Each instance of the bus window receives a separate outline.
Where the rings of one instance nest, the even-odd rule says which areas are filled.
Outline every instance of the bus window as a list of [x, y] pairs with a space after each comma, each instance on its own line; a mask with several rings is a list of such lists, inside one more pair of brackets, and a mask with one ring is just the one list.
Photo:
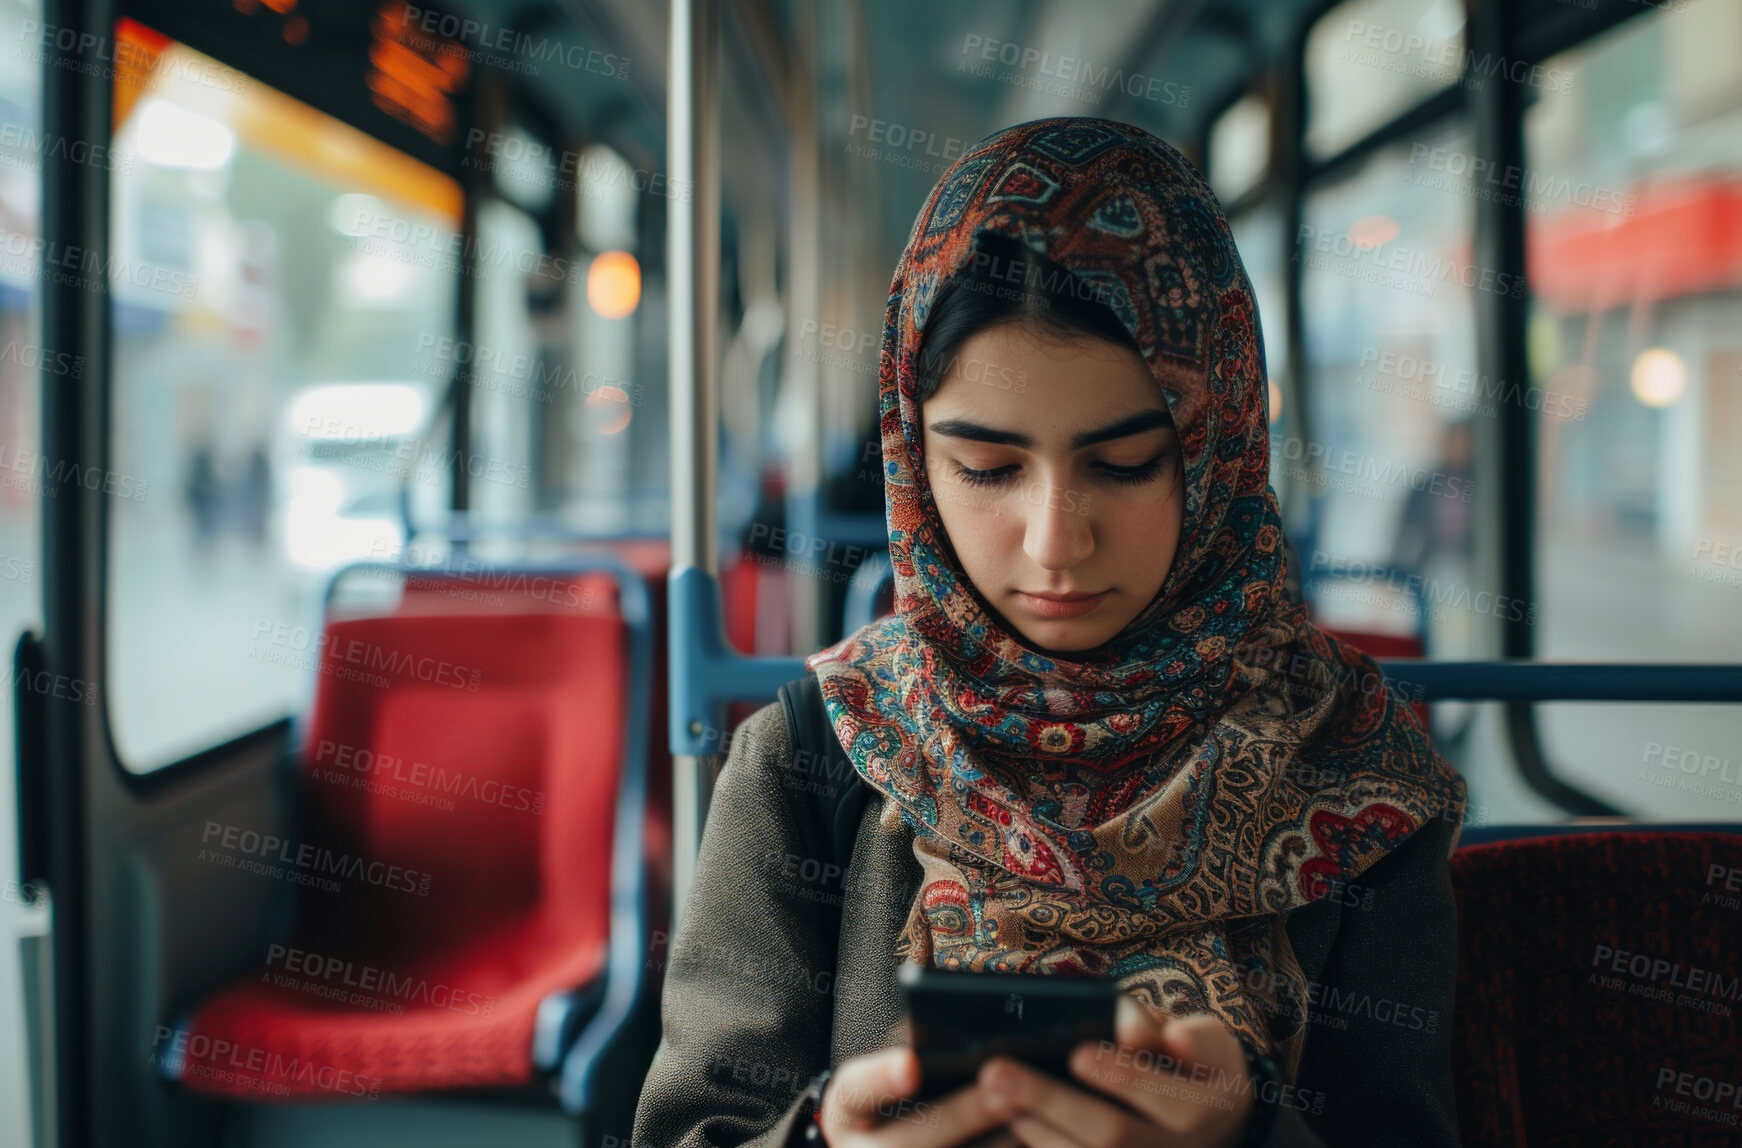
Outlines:
[[1307, 194], [1298, 241], [1311, 429], [1307, 437], [1273, 430], [1274, 472], [1305, 501], [1289, 508], [1301, 554], [1304, 577], [1320, 586], [1312, 604], [1326, 626], [1420, 638], [1434, 656], [1454, 657], [1475, 652], [1487, 624], [1474, 586], [1472, 420], [1492, 414], [1474, 370], [1474, 290], [1506, 288], [1470, 262], [1472, 201], [1422, 178], [1433, 154], [1469, 155], [1468, 132], [1448, 126], [1375, 152], [1351, 174]]
[[[1286, 284], [1282, 259], [1284, 249], [1283, 222], [1280, 210], [1268, 205], [1245, 214], [1230, 222], [1236, 246], [1253, 287], [1260, 322], [1266, 370], [1270, 385], [1270, 420], [1273, 428], [1288, 425], [1283, 421], [1290, 417], [1286, 395], [1289, 368], [1285, 302]], [[1273, 474], [1277, 459], [1273, 458]]]
[[[1539, 472], [1535, 564], [1542, 613], [1536, 656], [1647, 661], [1733, 661], [1742, 645], [1742, 358], [1742, 333], [1735, 322], [1742, 287], [1742, 79], [1733, 62], [1742, 38], [1742, 8], [1726, 0], [1696, 0], [1645, 15], [1544, 64], [1567, 78], [1563, 91], [1543, 92], [1525, 116], [1527, 164], [1505, 190], [1525, 196], [1532, 309], [1529, 344]], [[1544, 751], [1565, 779], [1645, 817], [1742, 818], [1742, 724], [1733, 707], [1554, 707], [1541, 710]]]
[[663, 507], [669, 485], [664, 410], [664, 357], [637, 343], [650, 332], [638, 238], [641, 213], [651, 207], [651, 181], [611, 148], [596, 144], [581, 150], [582, 180], [577, 191], [577, 264], [582, 268], [579, 286], [570, 289], [566, 330], [570, 385], [563, 400], [562, 449], [549, 473], [562, 479], [569, 512], [592, 529], [622, 532], [669, 529]]
[[486, 201], [478, 210], [476, 345], [489, 352], [475, 357], [472, 381], [472, 458], [467, 459], [471, 511], [481, 519], [503, 522], [522, 520], [533, 511], [534, 435], [542, 424], [541, 413], [546, 395], [554, 396], [529, 365], [539, 361], [528, 306], [529, 293], [562, 280], [566, 267], [545, 256], [537, 227], [525, 212], [503, 200]]
[[1428, 97], [1461, 82], [1464, 63], [1464, 16], [1462, 0], [1347, 0], [1318, 20], [1308, 34], [1304, 64], [1307, 90], [1305, 142], [1308, 152], [1320, 157], [1331, 156]]
[[133, 771], [150, 771], [287, 715], [311, 689], [319, 651], [303, 628], [306, 595], [322, 574], [349, 560], [390, 557], [398, 542], [398, 490], [407, 488], [414, 507], [446, 506], [447, 453], [422, 439], [444, 381], [411, 372], [420, 343], [449, 335], [458, 257], [458, 184], [341, 123], [134, 23], [119, 29], [139, 67], [122, 73], [115, 86], [115, 167], [112, 177], [113, 458], [119, 477], [111, 512], [108, 612], [109, 706], [120, 759]]
[[1270, 103], [1254, 92], [1239, 99], [1218, 117], [1211, 129], [1208, 157], [1208, 178], [1218, 198], [1225, 204], [1231, 204], [1258, 186], [1268, 174], [1271, 127]]

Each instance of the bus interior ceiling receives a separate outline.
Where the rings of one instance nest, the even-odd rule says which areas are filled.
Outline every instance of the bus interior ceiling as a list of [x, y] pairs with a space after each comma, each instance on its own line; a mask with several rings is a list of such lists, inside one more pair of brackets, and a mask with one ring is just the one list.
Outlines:
[[[514, 0], [0, 0], [0, 613], [16, 643], [0, 790], [0, 1145], [628, 1145], [635, 1090], [657, 1035], [657, 991], [685, 833], [677, 646], [671, 644], [674, 515], [675, 220], [710, 194], [673, 143], [672, 9], [717, 18], [718, 269], [714, 512], [719, 620], [734, 652], [783, 667], [890, 608], [876, 389], [890, 276], [926, 196], [957, 157], [999, 127], [1058, 114], [1124, 119], [1176, 145], [1220, 197], [1257, 300], [1270, 385], [1271, 465], [1298, 588], [1318, 622], [1382, 659], [1595, 661], [1633, 666], [1587, 686], [1417, 693], [1435, 743], [1469, 783], [1468, 832], [1608, 816], [1644, 823], [1736, 823], [1742, 805], [1742, 728], [1733, 681], [1653, 672], [1654, 664], [1736, 667], [1742, 614], [1742, 0], [960, 0]], [[694, 723], [716, 751], [764, 695]], [[430, 1044], [428, 994], [474, 1027]], [[305, 859], [357, 862], [343, 893]], [[286, 1054], [310, 1071], [286, 1085], [259, 1067]]]

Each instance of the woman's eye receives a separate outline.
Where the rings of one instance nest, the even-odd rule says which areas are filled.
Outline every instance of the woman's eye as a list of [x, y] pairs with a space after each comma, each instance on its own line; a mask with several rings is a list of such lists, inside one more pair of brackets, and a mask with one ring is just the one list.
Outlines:
[[1107, 478], [1116, 482], [1130, 484], [1139, 484], [1155, 479], [1170, 456], [1165, 452], [1134, 466], [1122, 466], [1104, 462], [1095, 464]]
[[957, 475], [963, 482], [973, 485], [997, 485], [1013, 475], [1018, 467], [1012, 465], [986, 470], [978, 470], [967, 467], [958, 462], [956, 466]]

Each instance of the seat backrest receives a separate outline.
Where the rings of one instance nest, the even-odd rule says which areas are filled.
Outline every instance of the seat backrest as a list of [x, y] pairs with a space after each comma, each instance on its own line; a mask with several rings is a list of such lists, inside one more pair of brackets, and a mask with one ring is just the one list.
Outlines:
[[330, 622], [323, 637], [321, 673], [303, 747], [306, 839], [352, 871], [336, 894], [315, 887], [305, 891], [303, 925], [339, 941], [356, 929], [413, 950], [536, 914], [554, 931], [608, 913], [614, 816], [624, 762], [629, 658], [627, 627], [617, 605], [614, 580], [602, 575], [518, 578], [494, 574], [477, 577], [420, 576], [410, 581], [394, 614]]
[[1736, 1090], [1742, 1087], [1742, 947], [1742, 837], [1722, 834], [1595, 832], [1463, 847], [1452, 858], [1460, 935], [1453, 1065], [1464, 1145], [1733, 1143], [1742, 1111]]

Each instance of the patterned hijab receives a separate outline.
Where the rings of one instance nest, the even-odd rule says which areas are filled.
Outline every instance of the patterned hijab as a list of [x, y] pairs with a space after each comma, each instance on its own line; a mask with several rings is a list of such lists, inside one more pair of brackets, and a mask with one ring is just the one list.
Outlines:
[[[1285, 595], [1283, 529], [1269, 480], [1267, 390], [1254, 296], [1218, 204], [1197, 171], [1175, 149], [1134, 126], [1096, 118], [1052, 118], [1005, 129], [972, 148], [945, 173], [920, 212], [890, 289], [880, 364], [880, 424], [897, 610], [811, 658], [836, 735], [864, 780], [885, 797], [883, 828], [911, 827], [924, 880], [895, 951], [905, 961], [952, 969], [1107, 976], [1160, 1014], [1211, 1013], [1294, 1078], [1304, 1037], [1308, 990], [1283, 926], [1284, 915], [1341, 887], [1438, 816], [1461, 821], [1465, 784], [1431, 748], [1410, 708], [1387, 689], [1369, 657], [1316, 629]], [[1156, 599], [1106, 644], [1066, 657], [1039, 652], [1004, 627], [969, 581], [949, 544], [924, 470], [915, 360], [937, 290], [970, 260], [979, 233], [1005, 235], [1072, 271], [1112, 307], [1162, 385], [1182, 447], [1185, 516], [1174, 563]], [[1182, 385], [1166, 362], [1196, 368], [1206, 381]]]

